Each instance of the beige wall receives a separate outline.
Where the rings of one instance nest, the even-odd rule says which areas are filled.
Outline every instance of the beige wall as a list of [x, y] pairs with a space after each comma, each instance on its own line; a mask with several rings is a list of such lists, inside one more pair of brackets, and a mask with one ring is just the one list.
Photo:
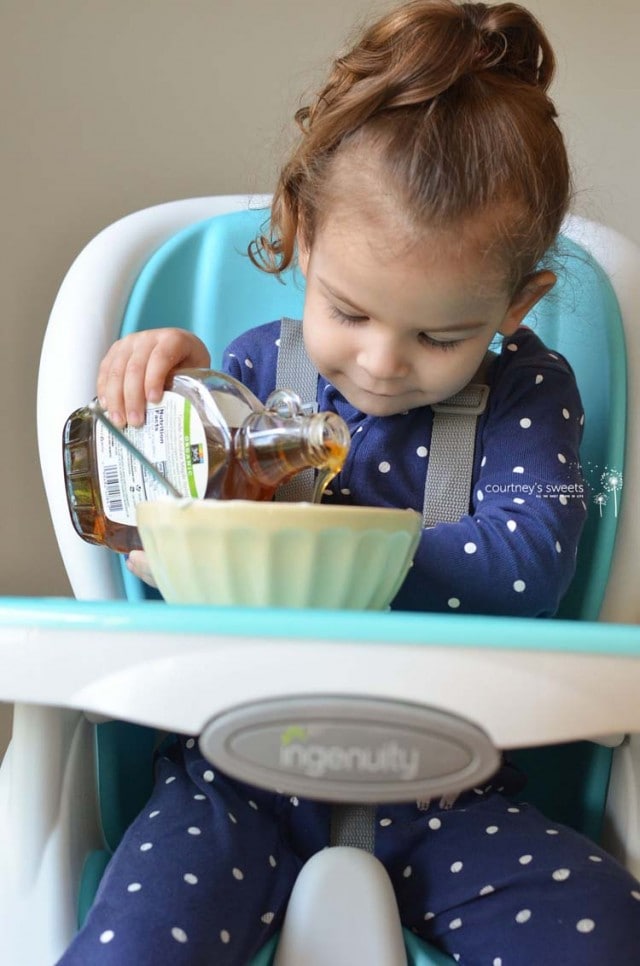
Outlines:
[[[49, 523], [39, 475], [34, 426], [36, 376], [40, 344], [55, 291], [74, 256], [100, 228], [130, 211], [162, 201], [192, 195], [269, 190], [287, 122], [303, 91], [358, 17], [384, 5], [358, 0], [57, 0], [0, 0], [0, 89], [2, 93], [2, 147], [0, 155], [3, 224], [0, 258], [4, 349], [0, 356], [4, 454], [0, 493], [0, 594], [5, 595], [51, 595], [68, 593]], [[640, 242], [640, 192], [634, 169], [640, 150], [637, 109], [636, 45], [640, 16], [637, 0], [612, 0], [606, 5], [580, 0], [529, 0], [529, 5], [547, 25], [561, 62], [556, 96], [575, 161], [579, 209], [611, 223]]]

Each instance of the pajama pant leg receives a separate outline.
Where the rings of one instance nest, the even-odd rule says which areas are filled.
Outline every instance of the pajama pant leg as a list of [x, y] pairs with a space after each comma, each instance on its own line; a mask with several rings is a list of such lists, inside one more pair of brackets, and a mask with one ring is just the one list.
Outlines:
[[[85, 925], [58, 964], [65, 966], [244, 966], [280, 925], [293, 883], [303, 862], [328, 843], [330, 809], [325, 805], [268, 793], [232, 780], [212, 768], [198, 753], [195, 741], [189, 738], [158, 762], [156, 786], [148, 805], [127, 832], [109, 866]], [[468, 966], [599, 966], [640, 963], [640, 884], [600, 849], [576, 833], [546, 819], [532, 807], [479, 791], [462, 796], [452, 808], [387, 805], [377, 810], [376, 851], [392, 878], [404, 924]]]
[[640, 963], [640, 884], [621, 866], [589, 840], [570, 829], [546, 819], [533, 806], [513, 802], [498, 794], [464, 794], [450, 810], [433, 805], [422, 811], [414, 805], [380, 807], [377, 812], [376, 853], [386, 866], [396, 891], [403, 924], [453, 956], [462, 966], [603, 966]]
[[296, 834], [310, 854], [327, 844], [329, 821], [327, 807], [261, 791], [217, 773], [199, 754], [194, 739], [182, 740], [169, 756], [158, 759], [154, 791], [146, 807], [129, 828], [109, 864], [87, 921], [59, 962], [59, 966], [212, 966], [244, 966], [281, 924], [291, 889], [307, 853], [297, 854], [290, 845], [291, 815], [295, 816]]

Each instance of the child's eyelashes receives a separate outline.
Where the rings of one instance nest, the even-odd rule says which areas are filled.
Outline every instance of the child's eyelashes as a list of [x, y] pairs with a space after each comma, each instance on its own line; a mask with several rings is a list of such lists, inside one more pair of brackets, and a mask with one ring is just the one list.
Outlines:
[[442, 341], [434, 339], [426, 333], [420, 333], [418, 337], [420, 342], [424, 345], [426, 345], [444, 350], [450, 350], [455, 348], [461, 344], [464, 340], [456, 340]]
[[367, 320], [366, 316], [351, 315], [344, 312], [336, 306], [332, 305], [330, 307], [330, 315], [346, 325], [354, 325]]
[[[347, 325], [356, 325], [368, 321], [368, 317], [363, 315], [352, 315], [345, 312], [334, 305], [329, 305], [329, 311], [330, 315], [341, 323]], [[448, 350], [456, 348], [463, 340], [451, 340], [447, 341], [434, 339], [424, 332], [418, 333], [418, 340], [421, 344], [443, 350]]]

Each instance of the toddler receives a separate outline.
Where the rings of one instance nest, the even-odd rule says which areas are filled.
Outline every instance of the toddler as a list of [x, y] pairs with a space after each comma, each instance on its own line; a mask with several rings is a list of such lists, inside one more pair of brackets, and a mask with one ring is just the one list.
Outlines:
[[[554, 614], [574, 572], [576, 551], [587, 508], [581, 498], [536, 499], [538, 484], [583, 484], [578, 461], [584, 414], [571, 367], [521, 323], [554, 284], [553, 264], [547, 261], [569, 203], [570, 179], [565, 148], [548, 92], [555, 61], [545, 34], [531, 14], [518, 5], [415, 0], [394, 9], [366, 30], [353, 48], [335, 61], [326, 85], [296, 117], [302, 134], [276, 185], [269, 229], [257, 238], [249, 254], [262, 270], [278, 273], [296, 261], [307, 282], [302, 327], [305, 351], [317, 370], [318, 408], [339, 413], [350, 427], [353, 442], [346, 464], [324, 497], [327, 502], [422, 508], [434, 406], [474, 381], [490, 386], [487, 408], [478, 421], [469, 509], [459, 521], [424, 529], [415, 562], [392, 606], [397, 609], [548, 617]], [[599, 847], [515, 799], [522, 779], [506, 762], [490, 783], [451, 800], [391, 805], [377, 808], [375, 850], [393, 881], [403, 924], [466, 966], [598, 966], [635, 963], [640, 956], [640, 884]], [[60, 961], [61, 966], [244, 966], [281, 924], [291, 889], [303, 862], [329, 842], [329, 806], [253, 788], [221, 774], [200, 756], [196, 738], [183, 736], [158, 758], [152, 799], [125, 836], [108, 868], [88, 920]], [[97, 395], [119, 425], [141, 423], [146, 402], [159, 400], [169, 372], [179, 366], [210, 366], [209, 350], [196, 336], [176, 328], [137, 333], [115, 343], [100, 366]], [[243, 334], [226, 351], [222, 366], [264, 401], [275, 385], [281, 322], [275, 321]], [[128, 564], [142, 578], [150, 579], [143, 553], [133, 553]]]

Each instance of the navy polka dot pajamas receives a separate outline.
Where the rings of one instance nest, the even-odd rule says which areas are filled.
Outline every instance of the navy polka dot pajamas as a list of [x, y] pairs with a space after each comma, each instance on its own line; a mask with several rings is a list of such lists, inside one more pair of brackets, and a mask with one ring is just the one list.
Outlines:
[[[470, 790], [456, 799], [381, 806], [376, 811], [375, 853], [387, 868], [397, 896], [403, 924], [468, 966], [601, 966], [640, 963], [640, 883], [596, 845], [574, 831], [550, 821], [519, 798], [523, 777], [505, 763], [489, 785]], [[58, 966], [244, 966], [281, 924], [291, 888], [304, 861], [329, 843], [330, 806], [256, 789], [216, 771], [200, 754], [195, 737], [179, 737], [156, 762], [156, 782], [149, 804], [130, 827], [110, 863], [86, 922]], [[566, 361], [524, 327], [505, 342], [489, 368], [490, 403], [479, 421], [469, 514], [455, 524], [440, 524], [423, 532], [415, 563], [392, 606], [397, 609], [548, 617], [553, 615], [574, 573], [576, 548], [586, 513], [586, 495], [578, 455], [584, 415], [573, 375]], [[352, 445], [346, 464], [324, 499], [332, 502], [413, 508], [421, 512], [432, 424], [429, 407], [381, 419], [354, 410], [333, 386], [318, 378], [318, 408], [338, 412], [351, 429]], [[279, 323], [272, 323], [239, 337], [225, 353], [224, 368], [264, 400], [274, 388]]]

